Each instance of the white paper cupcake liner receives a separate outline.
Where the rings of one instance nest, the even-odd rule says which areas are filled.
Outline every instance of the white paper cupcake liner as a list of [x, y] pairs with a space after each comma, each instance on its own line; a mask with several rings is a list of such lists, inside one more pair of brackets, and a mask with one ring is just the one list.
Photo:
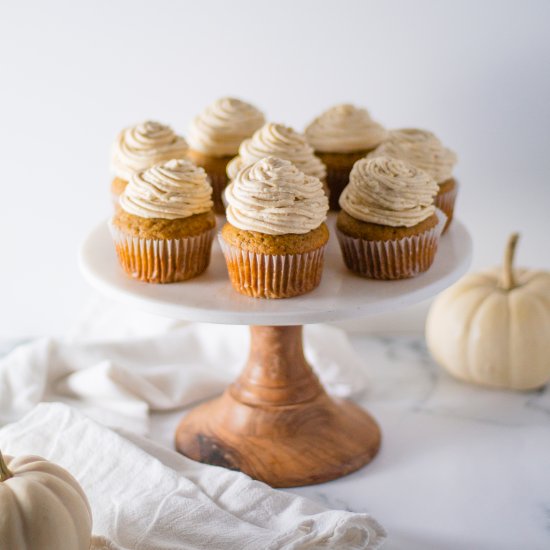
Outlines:
[[125, 233], [116, 227], [110, 221], [109, 226], [115, 246], [120, 265], [128, 275], [137, 280], [154, 283], [171, 283], [186, 280], [198, 276], [206, 270], [210, 261], [212, 241], [215, 233], [215, 229], [208, 230], [199, 235], [176, 239], [149, 239], [141, 238]]
[[374, 241], [351, 237], [337, 229], [337, 235], [345, 264], [352, 271], [365, 278], [384, 280], [395, 280], [413, 277], [428, 270], [432, 264], [438, 247], [439, 240], [445, 226], [447, 218], [444, 212], [436, 208], [439, 223], [434, 227], [420, 234], [396, 240]]
[[449, 227], [452, 221], [453, 217], [457, 194], [458, 194], [458, 183], [455, 182], [454, 188], [446, 192], [436, 195], [434, 202], [435, 206], [444, 212], [447, 217], [446, 224], [442, 232], [445, 233]]
[[269, 255], [248, 251], [228, 244], [219, 233], [218, 238], [227, 264], [229, 277], [234, 288], [242, 294], [257, 298], [288, 298], [309, 292], [318, 286], [321, 280], [324, 256], [326, 245], [306, 253], [281, 255]]

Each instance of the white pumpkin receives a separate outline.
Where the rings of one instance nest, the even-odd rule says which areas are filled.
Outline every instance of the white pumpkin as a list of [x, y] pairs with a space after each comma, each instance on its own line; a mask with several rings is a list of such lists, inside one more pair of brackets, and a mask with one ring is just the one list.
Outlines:
[[431, 308], [427, 319], [426, 336], [428, 347], [435, 360], [457, 378], [477, 384], [506, 389], [523, 390], [538, 388], [550, 381], [550, 272], [521, 269], [513, 271], [513, 259], [518, 236], [514, 234], [509, 239], [503, 268], [475, 274], [469, 274], [438, 296]]
[[0, 550], [90, 550], [91, 541], [92, 519], [90, 506], [82, 489], [76, 480], [65, 470], [57, 465], [35, 456], [26, 456], [17, 458], [5, 457], [0, 452]]

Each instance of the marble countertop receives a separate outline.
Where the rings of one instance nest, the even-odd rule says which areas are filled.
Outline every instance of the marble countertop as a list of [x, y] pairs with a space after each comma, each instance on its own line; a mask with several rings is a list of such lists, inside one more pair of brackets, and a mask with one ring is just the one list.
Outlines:
[[[387, 529], [389, 538], [383, 548], [390, 550], [470, 550], [533, 550], [550, 548], [550, 389], [523, 393], [502, 392], [470, 386], [454, 380], [434, 364], [426, 349], [421, 335], [383, 337], [352, 335], [352, 343], [364, 362], [364, 375], [368, 382], [366, 391], [357, 401], [372, 413], [381, 425], [383, 436], [382, 449], [373, 462], [357, 472], [333, 482], [288, 490], [317, 501], [331, 508], [370, 512]], [[155, 439], [171, 447], [175, 428], [181, 417], [181, 410], [173, 413], [153, 414], [150, 431]], [[7, 352], [15, 342], [0, 344], [0, 355]]]
[[384, 549], [435, 550], [465, 549], [488, 550], [550, 549], [550, 391], [515, 393], [478, 388], [454, 380], [434, 364], [427, 351], [422, 337], [353, 337], [353, 344], [365, 361], [365, 374], [370, 379], [369, 389], [360, 401], [379, 421], [384, 436], [381, 451], [374, 461], [358, 472], [334, 482], [292, 490], [297, 493], [322, 502], [331, 507], [370, 512], [386, 527], [389, 537]]
[[[550, 390], [517, 394], [474, 387], [454, 380], [433, 363], [420, 336], [377, 337], [353, 335], [353, 345], [365, 361], [365, 376], [369, 379], [368, 390], [358, 401], [373, 414], [381, 425], [383, 436], [381, 451], [372, 463], [355, 473], [333, 482], [289, 490], [334, 508], [368, 512], [380, 521], [388, 531], [387, 550], [471, 550], [530, 550], [550, 548]], [[175, 427], [182, 414], [178, 413], [173, 415], [155, 415], [152, 432], [160, 442], [171, 444]]]

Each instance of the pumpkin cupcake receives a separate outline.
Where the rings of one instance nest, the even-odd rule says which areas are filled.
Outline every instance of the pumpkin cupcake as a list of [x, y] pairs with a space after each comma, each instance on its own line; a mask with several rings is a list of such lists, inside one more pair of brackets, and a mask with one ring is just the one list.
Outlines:
[[453, 151], [445, 147], [433, 133], [425, 130], [411, 128], [391, 131], [387, 140], [374, 151], [369, 154], [369, 158], [376, 156], [387, 156], [397, 158], [408, 162], [430, 174], [438, 184], [439, 188], [434, 204], [447, 215], [447, 221], [444, 231], [447, 230], [452, 221], [458, 188], [458, 185], [452, 174], [457, 158]]
[[252, 137], [243, 141], [239, 148], [239, 154], [227, 165], [227, 174], [230, 180], [234, 179], [240, 170], [266, 157], [271, 156], [290, 161], [302, 172], [307, 175], [316, 177], [322, 181], [326, 180], [326, 167], [319, 158], [315, 156], [313, 148], [307, 141], [304, 135], [285, 125], [273, 123], [267, 123], [254, 133]]
[[255, 107], [250, 104], [234, 98], [225, 97], [217, 100], [196, 117], [190, 125], [188, 139], [190, 146], [187, 157], [197, 165], [203, 167], [210, 177], [213, 188], [214, 210], [219, 214], [224, 214], [225, 210], [222, 199], [222, 194], [227, 184], [226, 168], [228, 163], [238, 152], [241, 142], [252, 135], [265, 121], [263, 114]]
[[348, 104], [341, 104], [328, 109], [307, 126], [305, 133], [306, 138], [313, 147], [317, 156], [323, 161], [327, 169], [327, 181], [330, 192], [330, 210], [339, 210], [339, 198], [342, 191], [349, 181], [349, 175], [354, 163], [379, 145], [387, 136], [386, 130], [379, 124], [372, 120], [367, 110]]
[[154, 121], [147, 121], [122, 130], [117, 137], [112, 149], [111, 166], [114, 177], [111, 186], [114, 204], [118, 206], [118, 200], [133, 174], [143, 171], [160, 162], [184, 157], [188, 147], [184, 138], [175, 134], [170, 127]]
[[205, 171], [182, 159], [175, 159], [158, 164], [145, 171], [134, 174], [120, 197], [120, 206], [111, 221], [110, 226], [120, 264], [126, 273], [132, 278], [151, 283], [170, 283], [187, 280], [204, 272], [209, 265], [211, 248], [216, 223], [212, 200], [212, 190]]
[[378, 157], [371, 159], [363, 159], [356, 162], [350, 175], [350, 181], [342, 193], [340, 199], [341, 210], [337, 219], [337, 234], [346, 266], [352, 271], [366, 278], [389, 280], [409, 278], [427, 270], [432, 264], [446, 217], [441, 211], [436, 210], [433, 200], [438, 190], [437, 184], [429, 174], [408, 163], [388, 157]]
[[223, 227], [220, 236], [220, 241], [225, 257], [231, 282], [234, 288], [242, 294], [258, 298], [288, 298], [306, 293], [317, 287], [321, 279], [324, 253], [329, 234], [325, 223], [328, 207], [328, 201], [319, 178], [304, 174], [289, 161], [272, 157], [267, 157], [241, 170], [227, 188], [225, 196], [228, 204], [226, 213], [228, 222]]

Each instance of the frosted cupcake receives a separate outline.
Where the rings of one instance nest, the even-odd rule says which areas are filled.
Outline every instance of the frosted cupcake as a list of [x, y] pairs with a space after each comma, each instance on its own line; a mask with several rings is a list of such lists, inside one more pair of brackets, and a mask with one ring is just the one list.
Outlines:
[[342, 104], [329, 109], [316, 118], [305, 130], [306, 139], [313, 147], [317, 156], [323, 161], [327, 169], [327, 181], [330, 192], [330, 209], [339, 210], [339, 198], [342, 191], [349, 181], [349, 175], [354, 163], [379, 145], [387, 136], [386, 130], [379, 124], [372, 120], [367, 110], [348, 104]]
[[346, 266], [352, 271], [364, 277], [387, 280], [409, 278], [425, 271], [431, 266], [437, 250], [439, 239], [447, 217], [435, 208], [433, 200], [438, 191], [438, 186], [429, 174], [408, 163], [388, 157], [358, 160], [351, 171], [349, 183], [341, 194], [340, 201], [341, 210], [337, 219], [337, 234]]
[[457, 158], [455, 153], [444, 146], [438, 138], [431, 132], [419, 129], [401, 129], [389, 132], [389, 138], [374, 151], [369, 154], [369, 158], [376, 156], [387, 156], [397, 158], [411, 163], [430, 174], [438, 184], [438, 193], [435, 199], [435, 205], [447, 215], [447, 222], [444, 232], [449, 226], [453, 217], [458, 185], [452, 174]]
[[135, 173], [143, 171], [160, 162], [184, 157], [188, 148], [187, 143], [183, 137], [176, 135], [170, 127], [154, 121], [146, 121], [123, 130], [119, 133], [112, 148], [111, 169], [114, 175], [111, 187], [114, 202], [118, 205], [118, 199], [124, 190], [128, 182]]
[[111, 222], [110, 226], [120, 264], [126, 273], [132, 278], [151, 283], [171, 283], [189, 279], [203, 273], [209, 265], [211, 247], [216, 223], [212, 200], [212, 190], [205, 171], [186, 160], [179, 159], [158, 164], [145, 171], [134, 174], [120, 197], [120, 205]]
[[252, 137], [243, 141], [239, 148], [239, 155], [230, 162], [227, 167], [227, 174], [230, 180], [234, 179], [240, 170], [266, 157], [271, 156], [290, 161], [304, 174], [315, 177], [323, 181], [326, 179], [326, 167], [319, 158], [315, 156], [313, 148], [307, 141], [304, 135], [297, 132], [290, 127], [274, 123], [267, 123], [254, 133]]
[[232, 285], [241, 294], [259, 298], [287, 298], [307, 293], [320, 284], [323, 265], [324, 252], [329, 235], [325, 222], [328, 208], [328, 201], [318, 178], [304, 174], [289, 161], [272, 157], [267, 157], [241, 170], [226, 189], [227, 211], [227, 221], [221, 232], [220, 239]]
[[250, 104], [233, 98], [221, 98], [209, 106], [191, 122], [188, 138], [190, 147], [187, 155], [195, 164], [204, 168], [210, 177], [214, 192], [213, 196], [215, 211], [220, 214], [224, 214], [224, 208], [222, 200], [222, 193], [227, 184], [226, 168], [228, 163], [238, 152], [241, 142], [252, 135], [265, 121], [263, 114], [256, 108]]

